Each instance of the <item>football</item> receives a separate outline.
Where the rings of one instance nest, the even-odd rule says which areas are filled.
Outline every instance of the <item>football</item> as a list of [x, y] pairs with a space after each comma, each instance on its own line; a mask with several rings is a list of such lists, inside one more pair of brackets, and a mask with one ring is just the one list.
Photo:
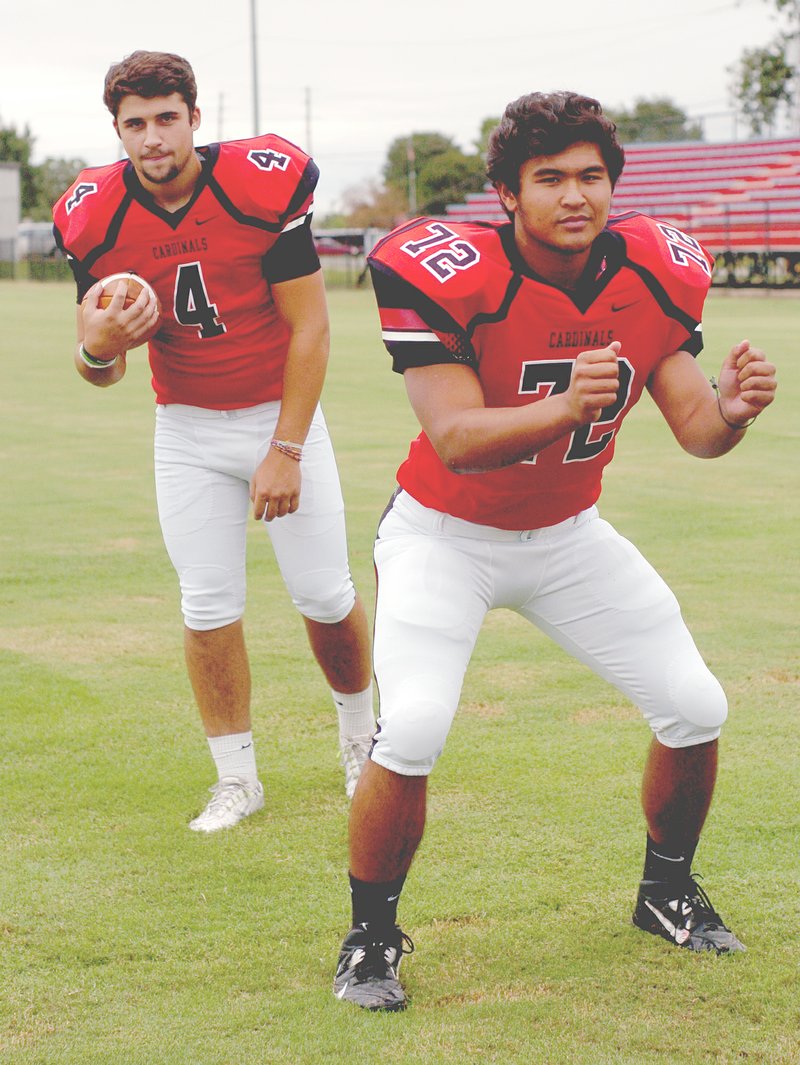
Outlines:
[[97, 304], [104, 309], [108, 307], [119, 285], [123, 284], [127, 285], [124, 301], [124, 309], [129, 308], [140, 294], [142, 289], [146, 289], [155, 298], [158, 309], [158, 319], [146, 336], [142, 338], [141, 344], [153, 337], [160, 327], [161, 323], [161, 305], [157, 295], [151, 285], [141, 277], [131, 272], [122, 272], [109, 275], [101, 279], [102, 291]]

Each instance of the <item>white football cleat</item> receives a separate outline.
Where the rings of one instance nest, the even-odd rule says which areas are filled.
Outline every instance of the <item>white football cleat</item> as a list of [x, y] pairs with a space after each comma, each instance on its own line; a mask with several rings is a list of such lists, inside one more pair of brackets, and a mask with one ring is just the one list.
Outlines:
[[352, 798], [362, 769], [368, 757], [372, 745], [373, 733], [351, 738], [340, 738], [340, 761], [345, 771], [345, 789], [348, 800]]
[[258, 782], [254, 785], [248, 784], [235, 777], [224, 777], [210, 789], [212, 798], [202, 813], [188, 824], [193, 831], [208, 833], [232, 827], [244, 818], [256, 812], [264, 806], [264, 795], [262, 783]]

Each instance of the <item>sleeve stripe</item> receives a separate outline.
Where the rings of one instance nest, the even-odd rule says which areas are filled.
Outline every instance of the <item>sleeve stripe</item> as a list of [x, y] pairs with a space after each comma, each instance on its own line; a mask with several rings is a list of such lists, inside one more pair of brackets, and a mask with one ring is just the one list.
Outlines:
[[309, 208], [309, 211], [291, 221], [285, 225], [281, 231], [281, 233], [286, 233], [304, 224], [312, 212]]
[[440, 343], [439, 337], [432, 332], [428, 331], [424, 332], [415, 330], [382, 330], [382, 338], [385, 343], [411, 342], [436, 343]]

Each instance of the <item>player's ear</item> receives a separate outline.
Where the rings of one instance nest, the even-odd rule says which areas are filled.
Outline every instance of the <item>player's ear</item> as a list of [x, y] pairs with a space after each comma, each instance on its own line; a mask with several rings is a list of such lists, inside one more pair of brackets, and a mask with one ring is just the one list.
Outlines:
[[199, 128], [201, 121], [201, 114], [199, 108], [195, 107], [190, 115], [190, 125], [192, 130], [195, 131]]
[[501, 182], [497, 182], [496, 187], [499, 197], [504, 208], [509, 212], [514, 214], [517, 204], [517, 197], [508, 186]]

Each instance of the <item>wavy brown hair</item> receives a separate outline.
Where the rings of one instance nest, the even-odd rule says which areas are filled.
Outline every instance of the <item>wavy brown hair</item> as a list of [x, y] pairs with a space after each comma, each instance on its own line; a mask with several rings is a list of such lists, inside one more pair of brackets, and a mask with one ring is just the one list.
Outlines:
[[575, 143], [588, 142], [598, 146], [609, 174], [613, 188], [621, 173], [624, 163], [624, 150], [617, 140], [615, 123], [604, 115], [600, 103], [594, 99], [574, 92], [561, 91], [550, 93], [529, 93], [508, 104], [500, 122], [490, 135], [487, 156], [487, 175], [494, 184], [502, 183], [515, 194], [519, 192], [521, 166], [531, 158], [558, 154]]
[[136, 95], [147, 99], [179, 93], [187, 104], [190, 114], [196, 107], [197, 87], [194, 72], [186, 59], [175, 54], [137, 50], [109, 68], [105, 78], [103, 100], [109, 111], [116, 118], [122, 99], [128, 95]]

